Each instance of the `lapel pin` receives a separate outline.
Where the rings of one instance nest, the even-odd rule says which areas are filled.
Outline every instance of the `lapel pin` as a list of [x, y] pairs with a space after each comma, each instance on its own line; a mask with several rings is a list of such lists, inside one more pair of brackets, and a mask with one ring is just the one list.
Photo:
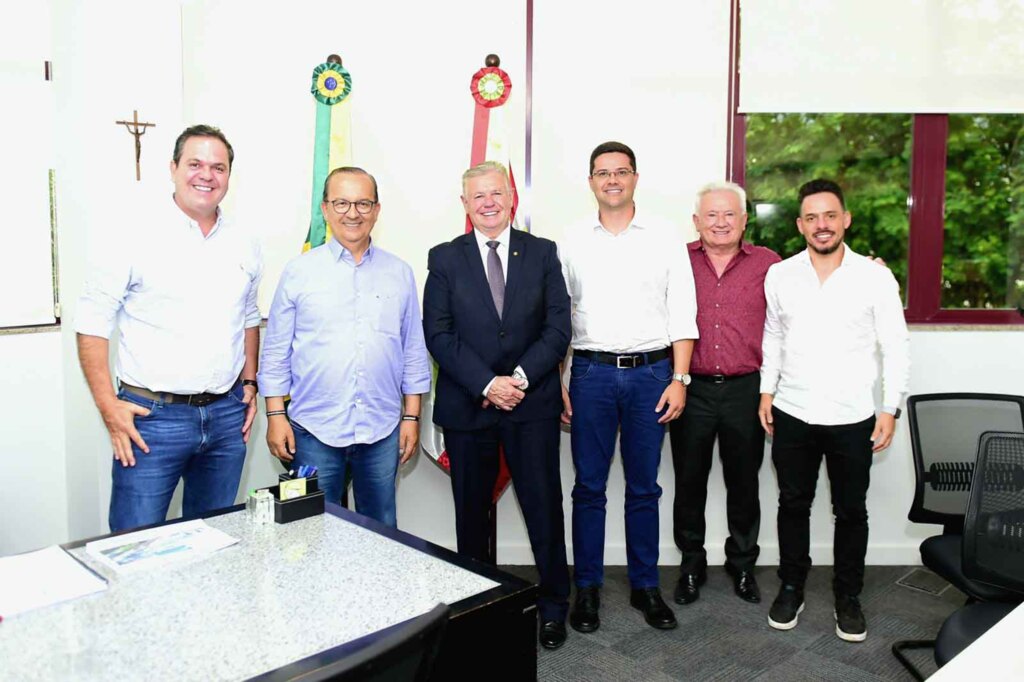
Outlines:
[[513, 256], [519, 256], [518, 251], [514, 251], [513, 254]]

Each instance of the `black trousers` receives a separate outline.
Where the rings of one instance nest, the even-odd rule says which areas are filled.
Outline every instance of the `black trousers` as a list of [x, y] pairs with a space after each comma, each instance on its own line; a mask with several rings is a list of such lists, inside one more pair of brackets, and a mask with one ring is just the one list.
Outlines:
[[716, 383], [704, 377], [695, 376], [688, 390], [686, 406], [680, 418], [670, 423], [670, 436], [675, 473], [675, 495], [673, 507], [675, 541], [682, 554], [681, 568], [684, 573], [697, 573], [707, 566], [707, 556], [705, 548], [707, 486], [715, 441], [717, 436], [727, 494], [726, 505], [729, 535], [725, 542], [726, 563], [738, 570], [752, 570], [759, 554], [758, 540], [760, 521], [759, 485], [758, 477], [764, 454], [764, 433], [757, 414], [759, 399], [759, 373], [753, 373]]
[[452, 488], [454, 496], [458, 553], [487, 562], [489, 529], [488, 514], [499, 469], [499, 445], [503, 448], [519, 505], [523, 514], [540, 579], [538, 605], [541, 621], [564, 621], [567, 612], [570, 582], [567, 564], [560, 470], [559, 446], [560, 438], [559, 419], [517, 423], [503, 418], [496, 427], [472, 431], [444, 430], [445, 447], [449, 457]]
[[833, 589], [836, 595], [858, 596], [862, 589], [868, 536], [866, 500], [872, 462], [871, 437], [875, 421], [873, 416], [859, 423], [829, 426], [808, 424], [773, 407], [774, 429], [772, 456], [779, 483], [778, 531], [780, 547], [779, 576], [783, 583], [803, 587], [811, 565], [809, 550], [809, 516], [815, 493], [822, 455], [824, 455], [830, 484], [833, 513], [835, 517]]

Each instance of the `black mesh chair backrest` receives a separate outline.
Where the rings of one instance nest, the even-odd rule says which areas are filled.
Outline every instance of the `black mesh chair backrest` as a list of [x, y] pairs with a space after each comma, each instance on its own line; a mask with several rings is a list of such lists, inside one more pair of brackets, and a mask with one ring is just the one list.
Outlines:
[[988, 431], [1024, 432], [1024, 396], [974, 393], [916, 394], [908, 399], [907, 408], [916, 476], [915, 497], [908, 517], [913, 522], [943, 524], [948, 529], [959, 530], [963, 523], [981, 434]]
[[964, 574], [969, 578], [1024, 593], [1024, 433], [985, 432], [980, 439], [978, 458], [964, 528], [962, 563]]

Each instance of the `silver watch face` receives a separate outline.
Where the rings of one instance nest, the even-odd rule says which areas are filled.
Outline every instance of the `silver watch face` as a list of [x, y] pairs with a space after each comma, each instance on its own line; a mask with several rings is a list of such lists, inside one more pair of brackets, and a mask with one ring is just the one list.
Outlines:
[[681, 383], [685, 386], [689, 386], [691, 382], [691, 378], [689, 374], [683, 374], [677, 373], [672, 376], [673, 380], [677, 381]]

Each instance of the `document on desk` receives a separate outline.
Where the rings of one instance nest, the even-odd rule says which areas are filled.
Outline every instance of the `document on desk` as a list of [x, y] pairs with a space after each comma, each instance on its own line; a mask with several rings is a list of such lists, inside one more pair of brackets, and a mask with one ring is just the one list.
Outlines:
[[0, 617], [7, 618], [31, 610], [107, 590], [107, 582], [57, 546], [52, 546], [41, 550], [0, 558]]
[[97, 561], [119, 573], [124, 574], [177, 563], [205, 556], [236, 543], [238, 539], [208, 525], [202, 519], [183, 523], [166, 525], [86, 543], [86, 552]]

